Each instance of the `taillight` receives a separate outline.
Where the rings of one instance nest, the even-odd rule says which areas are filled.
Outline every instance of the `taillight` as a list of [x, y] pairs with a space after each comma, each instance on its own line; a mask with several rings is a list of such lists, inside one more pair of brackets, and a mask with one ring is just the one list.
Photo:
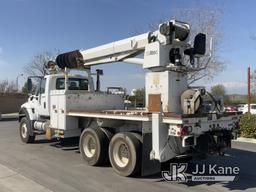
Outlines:
[[177, 128], [179, 128], [179, 131], [176, 132], [177, 136], [184, 136], [188, 134], [188, 127], [186, 126], [181, 125], [177, 125]]
[[182, 126], [181, 136], [184, 136], [188, 134], [188, 128], [189, 127], [185, 126], [183, 128]]
[[184, 126], [181, 124], [177, 124], [175, 125], [170, 125], [168, 133], [169, 135], [181, 137], [183, 136], [190, 135], [188, 134], [192, 131], [192, 127], [190, 126]]

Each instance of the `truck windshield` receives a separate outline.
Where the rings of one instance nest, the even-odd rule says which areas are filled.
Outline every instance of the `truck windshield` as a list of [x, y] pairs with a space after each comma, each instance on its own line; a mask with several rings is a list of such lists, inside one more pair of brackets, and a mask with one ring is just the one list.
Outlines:
[[[69, 78], [68, 81], [68, 89], [71, 90], [88, 90], [88, 81], [87, 79], [73, 78]], [[56, 81], [56, 89], [59, 90], [65, 89], [65, 79], [63, 78], [58, 78]]]

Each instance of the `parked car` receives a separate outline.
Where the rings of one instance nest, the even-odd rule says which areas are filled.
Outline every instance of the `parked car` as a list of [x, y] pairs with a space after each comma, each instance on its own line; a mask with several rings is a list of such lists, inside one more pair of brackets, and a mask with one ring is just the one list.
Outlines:
[[245, 105], [246, 104], [239, 104], [235, 107], [237, 107], [237, 111], [242, 112], [243, 112]]
[[[256, 114], [256, 104], [250, 104], [250, 113], [252, 114]], [[248, 113], [248, 105], [247, 103], [244, 107], [242, 112], [243, 112], [244, 115], [247, 111]]]
[[225, 112], [237, 112], [237, 108], [234, 106], [225, 106], [224, 108]]

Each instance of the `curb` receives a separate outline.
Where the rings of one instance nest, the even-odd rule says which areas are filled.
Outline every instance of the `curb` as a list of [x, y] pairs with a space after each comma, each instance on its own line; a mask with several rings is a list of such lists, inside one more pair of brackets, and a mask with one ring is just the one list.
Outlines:
[[237, 142], [243, 142], [252, 143], [256, 144], [256, 139], [241, 137], [239, 137], [235, 140], [232, 141]]

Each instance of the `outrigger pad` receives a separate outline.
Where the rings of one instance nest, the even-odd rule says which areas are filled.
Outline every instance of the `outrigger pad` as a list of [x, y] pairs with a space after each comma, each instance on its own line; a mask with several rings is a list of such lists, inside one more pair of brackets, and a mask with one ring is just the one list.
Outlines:
[[75, 51], [69, 52], [58, 55], [56, 59], [56, 64], [57, 64], [59, 68], [64, 69], [65, 67], [70, 68], [77, 68], [81, 67], [83, 63], [80, 61], [83, 61], [83, 57], [79, 50], [77, 50]]

